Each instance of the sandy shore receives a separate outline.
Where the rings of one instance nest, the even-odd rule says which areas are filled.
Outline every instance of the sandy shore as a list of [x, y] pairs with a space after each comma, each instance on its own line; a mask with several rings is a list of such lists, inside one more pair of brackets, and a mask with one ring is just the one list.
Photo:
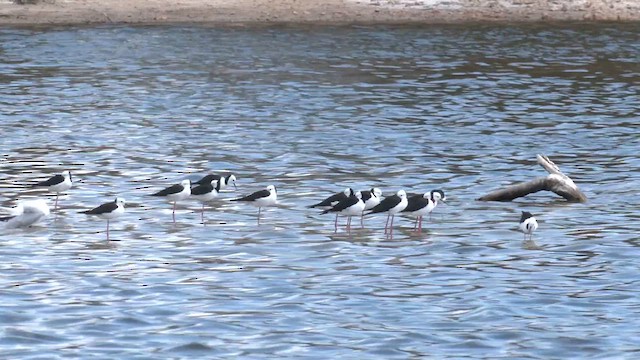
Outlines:
[[418, 24], [481, 22], [589, 21], [640, 21], [640, 0], [41, 0], [35, 5], [19, 5], [10, 0], [0, 0], [0, 24], [9, 25], [52, 24], [60, 25], [73, 24], [125, 23], [142, 24], [173, 23], [250, 24], [288, 23], [351, 24]]

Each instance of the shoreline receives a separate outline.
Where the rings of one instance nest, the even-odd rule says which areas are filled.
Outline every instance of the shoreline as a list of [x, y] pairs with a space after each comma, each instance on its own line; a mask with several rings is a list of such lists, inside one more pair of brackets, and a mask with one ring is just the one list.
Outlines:
[[634, 0], [327, 0], [238, 0], [231, 2], [224, 0], [129, 0], [125, 2], [117, 0], [46, 0], [34, 5], [18, 5], [9, 0], [0, 0], [0, 25], [79, 25], [124, 24], [154, 25], [165, 24], [199, 24], [232, 26], [310, 24], [325, 25], [410, 25], [486, 23], [603, 22], [640, 22], [640, 1]]

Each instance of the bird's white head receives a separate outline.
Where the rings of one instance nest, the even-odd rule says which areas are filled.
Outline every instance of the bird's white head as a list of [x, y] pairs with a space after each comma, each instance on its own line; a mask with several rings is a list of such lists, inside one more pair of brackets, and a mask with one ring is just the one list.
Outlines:
[[268, 185], [266, 189], [272, 194], [276, 194], [277, 192], [276, 187], [273, 185]]
[[190, 188], [191, 186], [191, 180], [187, 179], [181, 181], [181, 185], [186, 188]]
[[237, 190], [236, 179], [235, 175], [234, 174], [230, 174], [230, 175], [226, 177], [226, 185], [231, 184], [229, 183], [233, 184], [235, 190]]
[[431, 193], [431, 199], [435, 202], [440, 201], [444, 203], [445, 203], [446, 199], [446, 197], [443, 191], [441, 190], [432, 190]]
[[69, 170], [66, 170], [62, 172], [62, 176], [66, 179], [69, 179], [69, 181], [72, 181], [71, 174]]
[[124, 198], [117, 197], [115, 200], [115, 203], [119, 206], [124, 206], [126, 202]]
[[395, 194], [401, 198], [406, 198], [406, 192], [404, 190], [400, 190]]
[[381, 189], [377, 188], [372, 188], [371, 191], [372, 195], [373, 195], [378, 198], [380, 198], [382, 196], [382, 192]]
[[358, 199], [362, 199], [362, 195], [361, 191], [357, 191], [355, 194], [355, 195]]
[[350, 196], [353, 191], [351, 188], [346, 188], [343, 192], [345, 196]]

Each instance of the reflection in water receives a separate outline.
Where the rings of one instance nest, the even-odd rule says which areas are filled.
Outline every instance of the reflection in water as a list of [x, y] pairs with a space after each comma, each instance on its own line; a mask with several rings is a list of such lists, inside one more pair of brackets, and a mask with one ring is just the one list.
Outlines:
[[[2, 301], [0, 319], [6, 325], [1, 358], [38, 358], [45, 351], [56, 358], [108, 352], [110, 358], [139, 358], [166, 351], [174, 358], [212, 357], [221, 358], [404, 358], [408, 357], [471, 358], [629, 357], [637, 348], [638, 310], [631, 292], [638, 280], [637, 158], [637, 96], [639, 89], [637, 24], [574, 27], [486, 27], [217, 29], [202, 27], [126, 27], [0, 30], [0, 106], [3, 116], [0, 125], [0, 205], [7, 206], [18, 198], [55, 198], [44, 189], [28, 189], [28, 181], [71, 169], [76, 184], [60, 198], [61, 208], [41, 227], [0, 234]], [[402, 189], [414, 194], [442, 188], [450, 200], [447, 207], [438, 207], [420, 235], [412, 231], [413, 218], [397, 216], [393, 238], [384, 237], [384, 216], [366, 216], [365, 227], [335, 232], [331, 219], [308, 206], [346, 187], [362, 190], [378, 186], [386, 197]], [[535, 164], [535, 153], [550, 155], [591, 198], [588, 204], [568, 204], [545, 192], [509, 203], [479, 203], [473, 199], [497, 187], [547, 174]], [[212, 172], [236, 174], [238, 191], [224, 188], [201, 224], [200, 204], [194, 201], [179, 202], [174, 226], [168, 204], [149, 195], [158, 189]], [[113, 241], [104, 242], [103, 225], [78, 213], [117, 195], [131, 202], [125, 215], [111, 224]], [[228, 200], [263, 188], [276, 184], [280, 206], [263, 210], [259, 226], [255, 209]], [[523, 243], [514, 226], [524, 208], [544, 222], [533, 241]]]

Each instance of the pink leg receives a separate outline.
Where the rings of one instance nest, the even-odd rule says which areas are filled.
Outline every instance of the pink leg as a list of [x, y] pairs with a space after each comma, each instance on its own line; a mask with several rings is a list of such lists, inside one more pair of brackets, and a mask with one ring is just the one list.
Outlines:
[[334, 232], [337, 232], [338, 228], [338, 218], [339, 214], [337, 212], [336, 215], [334, 226]]
[[417, 231], [418, 223], [418, 221], [420, 217], [418, 217], [420, 216], [416, 217], [416, 220], [414, 226], [414, 231]]
[[54, 208], [55, 211], [57, 209], [58, 201], [59, 193], [56, 193], [56, 198]]
[[261, 208], [262, 207], [259, 207], [258, 220], [258, 225], [260, 225]]
[[385, 235], [388, 231], [388, 227], [390, 216], [390, 214], [388, 214], [388, 215], [385, 226]]
[[364, 212], [362, 212], [361, 217], [361, 228], [364, 228]]
[[350, 234], [351, 222], [352, 216], [348, 216], [347, 223], [347, 230]]
[[392, 215], [391, 218], [391, 222], [390, 229], [389, 233], [392, 234], [393, 232], [393, 223], [395, 215]]
[[204, 203], [202, 205], [201, 214], [201, 218], [203, 225], [204, 223]]
[[422, 221], [423, 217], [421, 216], [420, 215], [419, 228], [419, 233], [422, 233]]

